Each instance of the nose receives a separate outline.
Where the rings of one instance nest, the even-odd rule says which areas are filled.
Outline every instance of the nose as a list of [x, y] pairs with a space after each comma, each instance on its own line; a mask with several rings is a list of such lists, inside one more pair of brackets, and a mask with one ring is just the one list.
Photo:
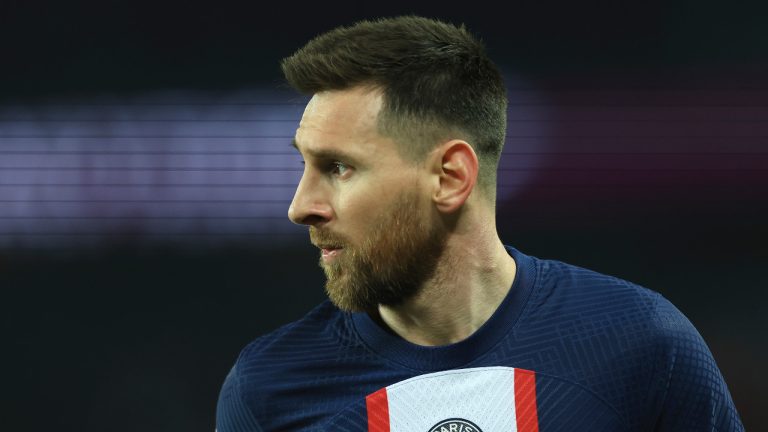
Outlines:
[[288, 210], [288, 216], [291, 221], [296, 224], [314, 226], [323, 224], [331, 220], [333, 213], [327, 194], [318, 178], [314, 179], [305, 172], [300, 181]]

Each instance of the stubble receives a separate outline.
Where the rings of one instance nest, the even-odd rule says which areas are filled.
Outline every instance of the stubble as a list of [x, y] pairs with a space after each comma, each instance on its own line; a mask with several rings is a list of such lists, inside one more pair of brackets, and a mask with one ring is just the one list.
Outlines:
[[416, 193], [405, 193], [378, 217], [371, 220], [369, 233], [360, 245], [353, 245], [337, 235], [314, 227], [310, 227], [310, 236], [314, 244], [331, 244], [343, 246], [343, 251], [333, 262], [325, 263], [321, 257], [320, 264], [327, 277], [325, 290], [331, 301], [341, 310], [353, 312], [367, 312], [375, 310], [379, 305], [396, 306], [416, 295], [427, 280], [434, 275], [446, 246], [446, 228], [419, 212], [418, 199]]

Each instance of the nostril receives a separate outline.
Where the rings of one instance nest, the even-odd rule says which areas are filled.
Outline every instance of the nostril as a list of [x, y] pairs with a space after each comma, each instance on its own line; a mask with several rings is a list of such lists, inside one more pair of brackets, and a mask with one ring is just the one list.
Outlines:
[[304, 225], [315, 226], [323, 223], [328, 220], [324, 217], [315, 213], [304, 216], [299, 223]]
[[295, 206], [291, 205], [288, 210], [288, 219], [295, 224], [312, 226], [324, 223], [328, 220], [327, 212], [317, 209], [307, 209], [303, 210]]

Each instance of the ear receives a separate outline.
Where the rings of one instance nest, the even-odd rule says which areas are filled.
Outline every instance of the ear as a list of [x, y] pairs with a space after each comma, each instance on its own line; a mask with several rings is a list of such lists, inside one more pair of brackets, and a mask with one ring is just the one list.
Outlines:
[[435, 154], [435, 172], [438, 177], [432, 198], [439, 211], [446, 213], [451, 213], [457, 211], [466, 202], [475, 186], [479, 170], [479, 162], [476, 154], [472, 147], [464, 140], [451, 140], [439, 146]]

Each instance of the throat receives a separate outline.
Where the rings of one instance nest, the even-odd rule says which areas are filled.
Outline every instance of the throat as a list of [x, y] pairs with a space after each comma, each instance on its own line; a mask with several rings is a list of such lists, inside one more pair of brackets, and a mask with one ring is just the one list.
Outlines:
[[442, 279], [441, 283], [428, 285], [413, 298], [397, 306], [379, 305], [377, 312], [369, 314], [380, 326], [414, 344], [425, 346], [438, 346], [447, 345], [463, 341], [473, 334], [488, 321], [508, 294], [514, 280], [516, 269], [515, 261], [504, 250], [506, 258], [498, 267], [494, 278], [489, 278], [487, 272], [475, 272], [475, 277], [457, 277]]
[[486, 320], [478, 319], [473, 322], [469, 318], [469, 314], [461, 312], [457, 313], [449, 313], [437, 311], [410, 313], [380, 305], [378, 321], [386, 327], [388, 331], [414, 344], [425, 346], [438, 346], [447, 345], [459, 342], [471, 336]]

